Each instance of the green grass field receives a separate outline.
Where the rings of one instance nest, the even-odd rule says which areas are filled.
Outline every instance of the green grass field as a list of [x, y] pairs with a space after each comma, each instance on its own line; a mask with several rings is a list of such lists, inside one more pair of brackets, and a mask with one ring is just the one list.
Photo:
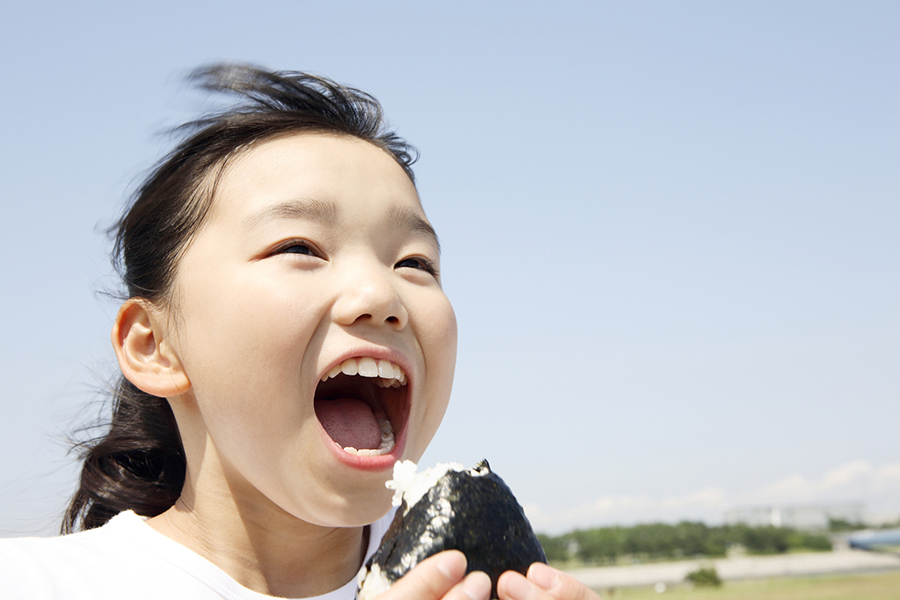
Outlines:
[[611, 593], [607, 590], [597, 590], [604, 600], [798, 600], [900, 600], [900, 570], [879, 573], [801, 578], [787, 578], [734, 582], [725, 582], [720, 588], [693, 588], [687, 585], [672, 587], [663, 593], [658, 593], [651, 588], [621, 588]]

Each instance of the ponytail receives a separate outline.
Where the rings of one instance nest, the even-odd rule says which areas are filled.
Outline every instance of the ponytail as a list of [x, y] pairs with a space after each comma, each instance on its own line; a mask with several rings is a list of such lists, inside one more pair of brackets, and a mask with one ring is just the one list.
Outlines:
[[181, 492], [184, 483], [186, 464], [184, 451], [173, 414], [167, 400], [146, 394], [122, 376], [114, 398], [112, 421], [108, 434], [81, 445], [83, 461], [79, 487], [64, 516], [61, 532], [66, 533], [98, 527], [120, 512], [131, 509], [141, 516], [151, 517], [162, 513], [174, 504]]

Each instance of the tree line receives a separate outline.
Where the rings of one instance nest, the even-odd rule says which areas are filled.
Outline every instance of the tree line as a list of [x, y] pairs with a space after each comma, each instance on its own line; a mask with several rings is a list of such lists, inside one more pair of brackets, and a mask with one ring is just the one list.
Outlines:
[[754, 527], [746, 525], [709, 526], [701, 522], [684, 521], [674, 525], [661, 523], [644, 524], [628, 527], [607, 527], [578, 530], [558, 536], [537, 534], [549, 561], [562, 562], [576, 560], [584, 563], [601, 564], [615, 563], [626, 556], [636, 559], [668, 559], [724, 556], [729, 549], [739, 547], [750, 554], [777, 554], [795, 550], [829, 551], [833, 548], [828, 536], [772, 526]]

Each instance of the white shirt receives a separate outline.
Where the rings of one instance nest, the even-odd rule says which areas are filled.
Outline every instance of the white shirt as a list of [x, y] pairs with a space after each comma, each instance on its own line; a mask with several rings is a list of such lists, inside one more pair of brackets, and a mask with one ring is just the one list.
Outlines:
[[[273, 598], [243, 587], [213, 563], [150, 527], [142, 517], [128, 511], [119, 514], [102, 527], [55, 538], [21, 538], [0, 540], [0, 597], [4, 600], [22, 599], [35, 600], [65, 599], [70, 600], [166, 600], [174, 598], [187, 598], [201, 600], [261, 600]], [[376, 550], [393, 516], [393, 510], [371, 526], [366, 560]], [[357, 583], [355, 578], [335, 591], [319, 596], [314, 600], [351, 600], [355, 598]]]

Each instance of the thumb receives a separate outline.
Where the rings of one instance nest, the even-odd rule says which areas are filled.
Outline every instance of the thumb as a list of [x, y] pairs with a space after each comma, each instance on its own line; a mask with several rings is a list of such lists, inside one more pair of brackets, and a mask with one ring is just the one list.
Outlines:
[[440, 600], [456, 584], [461, 580], [465, 574], [467, 562], [464, 554], [456, 550], [452, 550], [439, 553], [421, 562], [404, 576], [394, 583], [388, 591], [378, 596], [379, 600]]

